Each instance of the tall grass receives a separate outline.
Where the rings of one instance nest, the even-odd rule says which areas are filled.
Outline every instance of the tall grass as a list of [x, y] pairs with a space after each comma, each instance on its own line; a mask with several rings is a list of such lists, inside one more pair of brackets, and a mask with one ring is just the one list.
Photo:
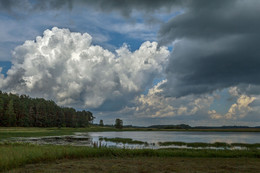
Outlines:
[[229, 144], [224, 142], [206, 143], [198, 142], [191, 143], [181, 142], [174, 142], [168, 141], [170, 142], [159, 142], [158, 144], [161, 146], [169, 146], [173, 145], [178, 146], [184, 146], [196, 148], [201, 147], [208, 147], [225, 148], [240, 147], [244, 147], [250, 149], [255, 149], [260, 148], [260, 143], [251, 144], [241, 143], [233, 143]]
[[141, 144], [148, 145], [148, 143], [146, 142], [135, 140], [134, 140], [130, 138], [121, 138], [115, 137], [117, 138], [112, 138], [100, 137], [99, 140], [101, 141], [105, 140], [103, 141], [108, 141], [117, 143], [130, 144]]
[[136, 157], [140, 156], [145, 157], [227, 157], [231, 158], [238, 157], [243, 157], [260, 158], [260, 150], [209, 150], [205, 149], [201, 150], [189, 149], [161, 149], [157, 150], [147, 149], [127, 149], [105, 148], [106, 147], [100, 148], [81, 147], [71, 146], [44, 145], [43, 146], [22, 143], [0, 143], [0, 171], [7, 170], [25, 165], [25, 164], [42, 162], [43, 161], [52, 161], [65, 158], [70, 159], [76, 158], [93, 157]]

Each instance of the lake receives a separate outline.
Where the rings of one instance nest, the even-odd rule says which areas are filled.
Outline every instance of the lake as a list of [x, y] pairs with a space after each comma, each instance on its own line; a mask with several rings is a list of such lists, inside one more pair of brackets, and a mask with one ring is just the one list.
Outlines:
[[260, 133], [256, 132], [196, 132], [174, 131], [124, 131], [122, 132], [89, 132], [88, 135], [92, 137], [95, 141], [98, 137], [117, 138], [115, 137], [124, 138], [130, 138], [134, 140], [137, 140], [150, 143], [154, 143], [170, 141], [177, 141], [190, 143], [195, 142], [214, 143], [214, 142], [237, 143], [250, 143], [248, 144], [256, 143], [260, 143]]
[[[158, 145], [159, 142], [165, 142], [167, 141], [192, 143], [196, 142], [211, 143], [217, 142], [232, 143], [244, 143], [249, 144], [260, 143], [260, 133], [256, 132], [196, 132], [174, 131], [123, 131], [121, 132], [88, 132], [84, 133], [80, 132], [67, 136], [55, 136], [41, 137], [19, 138], [14, 138], [14, 141], [19, 141], [40, 144], [70, 145], [83, 146], [93, 146], [93, 144], [98, 145], [110, 147], [129, 148], [164, 148]], [[101, 140], [101, 138], [131, 138], [131, 139], [148, 143], [148, 145], [142, 144], [130, 144], [116, 143], [114, 142]], [[178, 148], [184, 148], [179, 146], [172, 146]]]

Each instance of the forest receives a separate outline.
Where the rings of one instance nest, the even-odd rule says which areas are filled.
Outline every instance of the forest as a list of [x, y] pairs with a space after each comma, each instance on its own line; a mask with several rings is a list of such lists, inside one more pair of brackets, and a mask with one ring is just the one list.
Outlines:
[[50, 100], [46, 100], [42, 98], [31, 98], [26, 95], [18, 95], [10, 93], [5, 93], [0, 90], [0, 126], [9, 127], [13, 127], [17, 126], [22, 127], [87, 127], [91, 123], [92, 123], [94, 118], [93, 114], [89, 111], [81, 110], [83, 111], [78, 111], [73, 108], [66, 107], [62, 107], [58, 106], [55, 102]]

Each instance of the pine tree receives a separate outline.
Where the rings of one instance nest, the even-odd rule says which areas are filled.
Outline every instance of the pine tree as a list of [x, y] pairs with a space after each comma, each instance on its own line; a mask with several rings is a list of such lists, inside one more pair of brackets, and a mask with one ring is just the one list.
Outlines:
[[121, 129], [123, 128], [123, 121], [120, 119], [116, 119], [115, 122], [115, 127]]
[[34, 105], [31, 105], [29, 109], [29, 120], [30, 124], [29, 122], [30, 126], [34, 126], [35, 128], [36, 124], [36, 116], [35, 109]]
[[104, 126], [103, 120], [101, 119], [99, 123], [99, 126]]
[[7, 107], [6, 111], [5, 113], [8, 118], [8, 126], [16, 126], [16, 115], [14, 111], [13, 102], [13, 100], [11, 99], [8, 104]]
[[73, 108], [64, 107], [60, 107], [53, 101], [49, 101], [44, 99], [38, 98], [31, 98], [25, 95], [21, 95], [21, 96], [9, 93], [2, 93], [0, 90], [0, 126], [21, 126], [32, 127], [30, 126], [39, 127], [55, 127], [53, 126], [62, 127], [64, 126], [69, 127], [87, 127], [92, 120], [95, 118], [91, 112], [83, 110], [84, 111], [77, 111]]
[[0, 126], [4, 126], [4, 122], [3, 124], [4, 118], [4, 102], [2, 98], [0, 98]]

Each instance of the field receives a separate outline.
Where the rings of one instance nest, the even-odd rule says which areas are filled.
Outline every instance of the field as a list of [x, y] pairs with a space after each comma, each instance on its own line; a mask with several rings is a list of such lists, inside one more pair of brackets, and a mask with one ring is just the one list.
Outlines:
[[61, 159], [68, 159], [91, 158], [101, 158], [105, 157], [110, 159], [121, 158], [121, 160], [125, 158], [134, 158], [138, 157], [153, 158], [172, 158], [176, 157], [195, 158], [254, 158], [259, 163], [260, 154], [260, 150], [209, 150], [205, 149], [201, 150], [189, 149], [162, 149], [158, 150], [146, 149], [127, 149], [105, 148], [78, 147], [74, 146], [68, 146], [46, 145], [41, 146], [39, 145], [26, 144], [14, 143], [2, 143], [0, 146], [0, 161], [0, 171], [8, 170], [14, 168], [23, 166], [27, 164], [43, 162], [51, 162]]
[[[25, 172], [81, 172], [85, 171], [94, 172], [176, 172], [188, 172], [194, 170], [201, 172], [259, 172], [260, 166], [260, 150], [253, 147], [246, 150], [221, 150], [203, 149], [199, 150], [195, 149], [161, 149], [157, 150], [147, 149], [119, 149], [102, 147], [98, 148], [70, 146], [44, 145], [36, 145], [21, 143], [13, 143], [7, 142], [8, 138], [13, 137], [51, 136], [66, 135], [70, 135], [76, 132], [105, 131], [115, 131], [115, 129], [106, 127], [76, 128], [18, 128], [0, 128], [0, 151], [0, 171]], [[124, 139], [127, 142], [139, 142], [129, 139]], [[115, 140], [119, 141], [123, 139], [103, 139], [104, 140]], [[139, 130], [137, 129], [129, 129], [132, 130]]]

